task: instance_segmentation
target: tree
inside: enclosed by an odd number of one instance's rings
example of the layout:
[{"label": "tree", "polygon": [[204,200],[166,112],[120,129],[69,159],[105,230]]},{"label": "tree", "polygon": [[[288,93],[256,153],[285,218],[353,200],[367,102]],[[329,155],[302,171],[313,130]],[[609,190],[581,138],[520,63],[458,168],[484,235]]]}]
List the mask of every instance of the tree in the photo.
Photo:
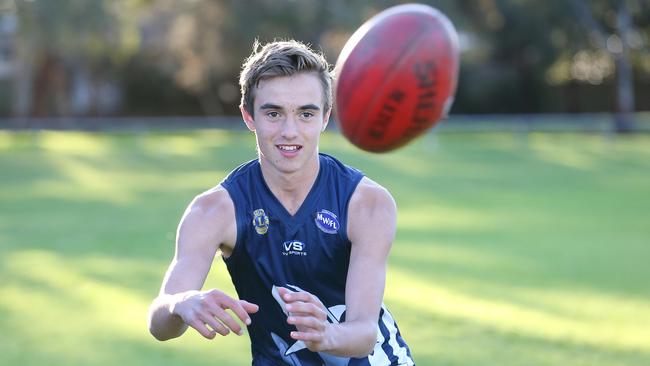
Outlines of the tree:
[{"label": "tree", "polygon": [[[643,43],[650,38],[650,13],[647,0],[610,0],[572,0],[568,3],[562,0],[476,0],[458,3],[464,18],[469,19],[463,24],[473,46],[465,52],[458,100],[464,110],[479,112],[536,112],[553,110],[558,103],[552,100],[558,96],[552,91],[559,87],[586,89],[602,85],[610,86],[616,90],[617,103],[610,108],[621,112],[616,120],[617,131],[630,129],[630,112],[634,110],[633,69],[639,74],[650,75],[650,68],[642,66],[650,62],[650,55]],[[578,103],[580,92],[569,90],[566,94],[567,110],[576,111],[584,110]],[[587,110],[597,110],[608,107],[600,101],[588,101]]]},{"label": "tree", "polygon": [[[631,132],[634,128],[633,112],[635,103],[633,77],[633,68],[631,62],[631,49],[640,48],[642,41],[640,37],[639,30],[635,29],[630,9],[640,10],[647,6],[647,2],[623,0],[617,2],[605,1],[588,4],[582,0],[572,0],[571,4],[574,12],[589,34],[589,40],[593,46],[610,54],[614,61],[616,72],[616,116],[614,120],[614,128],[618,133]],[[609,14],[610,19],[606,19]]]},{"label": "tree", "polygon": [[88,98],[89,110],[96,110],[100,99],[92,97],[101,94],[113,66],[122,62],[138,48],[138,39],[136,18],[129,15],[148,2],[135,0],[114,2],[107,0],[33,0],[31,1],[16,1],[16,15],[18,19],[18,33],[16,37],[16,71],[14,79],[14,91],[13,114],[17,116],[34,116],[57,115],[64,116],[75,114],[75,101],[74,86],[84,82],[90,87],[86,94],[81,93],[81,98]]}]

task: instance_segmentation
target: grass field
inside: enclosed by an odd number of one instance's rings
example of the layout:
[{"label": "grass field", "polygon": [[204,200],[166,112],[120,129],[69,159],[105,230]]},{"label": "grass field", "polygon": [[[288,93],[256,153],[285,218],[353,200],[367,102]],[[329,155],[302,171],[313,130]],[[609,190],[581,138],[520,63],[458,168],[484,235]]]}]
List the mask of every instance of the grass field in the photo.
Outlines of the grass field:
[{"label": "grass field", "polygon": [[[399,207],[398,236],[391,254],[385,301],[395,315],[419,365],[561,365],[584,366],[650,365],[650,135],[608,138],[598,135],[558,134],[464,134],[440,133],[428,136],[395,153],[376,155],[359,152],[333,133],[323,136],[322,149],[361,169],[393,191]],[[173,249],[174,232],[182,211],[194,195],[213,185],[241,161],[254,157],[253,137],[242,132],[200,131],[180,133],[104,134],[68,132],[0,133],[0,365],[48,366],[91,365],[250,365],[247,337],[230,336],[210,342],[189,331],[183,338],[159,344],[147,333],[146,318],[147,306],[156,294]],[[216,261],[206,286],[223,288],[234,294],[222,261]]]}]

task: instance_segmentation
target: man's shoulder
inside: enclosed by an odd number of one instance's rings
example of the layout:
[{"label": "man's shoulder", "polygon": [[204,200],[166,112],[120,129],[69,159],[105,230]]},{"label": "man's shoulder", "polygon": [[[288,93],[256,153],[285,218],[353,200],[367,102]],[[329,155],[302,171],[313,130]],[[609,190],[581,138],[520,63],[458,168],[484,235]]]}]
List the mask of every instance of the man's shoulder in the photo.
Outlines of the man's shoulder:
[{"label": "man's shoulder", "polygon": [[220,184],[196,196],[190,205],[190,209],[199,211],[207,215],[214,214],[221,212],[226,212],[225,210],[232,207],[233,203],[228,190],[221,184]]},{"label": "man's shoulder", "polygon": [[365,175],[360,181],[355,190],[353,197],[355,196],[359,199],[363,201],[367,200],[384,199],[392,198],[392,196],[388,190],[380,184]]},{"label": "man's shoulder", "polygon": [[191,202],[183,216],[179,230],[179,233],[189,233],[193,240],[200,243],[213,243],[225,244],[230,246],[234,243],[234,239],[236,232],[234,228],[235,222],[234,205],[228,193],[221,185],[217,186],[198,195]]},{"label": "man's shoulder", "polygon": [[226,189],[219,185],[195,196],[187,208],[183,216],[182,223],[182,227],[198,228],[209,227],[214,227],[216,223],[227,221],[230,216],[234,216],[233,203]]},{"label": "man's shoulder", "polygon": [[390,192],[384,187],[378,183],[367,177],[363,177],[357,186],[350,200],[350,204],[349,209],[353,217],[361,215],[365,216],[373,214],[376,210],[383,210],[396,211],[396,204]]},{"label": "man's shoulder", "polygon": [[[381,242],[386,238],[393,238],[395,233],[397,209],[395,201],[389,191],[383,186],[369,178],[364,177],[359,183],[350,201],[348,215],[348,236],[353,244],[362,242],[368,243],[369,238],[381,238],[376,242]],[[390,244],[390,240],[384,243]],[[379,244],[371,244],[374,246]]]}]

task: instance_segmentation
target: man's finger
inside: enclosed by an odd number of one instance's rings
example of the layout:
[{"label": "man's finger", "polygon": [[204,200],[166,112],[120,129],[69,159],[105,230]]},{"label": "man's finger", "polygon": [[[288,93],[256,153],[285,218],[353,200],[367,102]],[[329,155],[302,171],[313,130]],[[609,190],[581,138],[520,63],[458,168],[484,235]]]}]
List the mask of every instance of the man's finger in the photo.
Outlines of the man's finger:
[{"label": "man's finger", "polygon": [[[241,299],[230,304],[230,309],[244,324],[249,325],[251,324],[251,318],[248,314],[249,312],[245,309]],[[246,307],[247,307],[255,312],[260,309],[257,305],[246,302]]]},{"label": "man's finger", "polygon": [[312,303],[298,302],[293,302],[295,303],[287,304],[286,307],[287,311],[294,315],[309,316],[313,316],[323,320],[327,318],[327,314],[321,307],[317,305]]},{"label": "man's finger", "polygon": [[322,341],[324,336],[320,333],[308,332],[294,331],[290,332],[290,336],[292,339],[305,341],[306,342],[310,342],[317,343]]},{"label": "man's finger", "polygon": [[199,317],[200,321],[206,324],[211,328],[217,333],[223,336],[224,336],[228,335],[230,331],[218,320],[211,314],[206,312],[199,315]]},{"label": "man's finger", "polygon": [[196,319],[191,322],[188,325],[193,328],[206,338],[211,339],[215,337],[216,333],[213,331],[207,328],[205,324],[200,321],[202,320]]},{"label": "man's finger", "polygon": [[[244,324],[250,325],[251,321],[248,312],[254,313],[260,308],[256,305],[242,300],[236,300],[231,297],[220,291],[214,290],[211,294],[211,299],[214,305],[221,309],[231,309]],[[244,307],[245,305],[248,310],[251,310],[247,311]]]},{"label": "man's finger", "polygon": [[292,315],[287,318],[287,323],[293,325],[297,327],[302,327],[298,329],[310,328],[316,331],[320,332],[325,329],[325,325],[323,321],[312,316],[296,316]]},{"label": "man's finger", "polygon": [[309,302],[312,298],[310,293],[304,291],[294,292],[280,286],[279,291],[279,292],[282,298],[285,302],[291,302],[298,301]]},{"label": "man's finger", "polygon": [[247,313],[255,313],[259,310],[259,306],[257,305],[244,300],[239,300],[240,305],[242,306]]},{"label": "man's finger", "polygon": [[216,306],[211,310],[214,316],[222,322],[226,326],[235,333],[241,336],[244,334],[243,330],[239,323],[227,312],[223,309]]},{"label": "man's finger", "polygon": [[308,292],[303,291],[297,292],[292,292],[288,291],[281,295],[283,300],[288,303],[295,302],[300,302],[311,303],[316,305],[321,308],[325,308],[321,301],[314,295]]}]

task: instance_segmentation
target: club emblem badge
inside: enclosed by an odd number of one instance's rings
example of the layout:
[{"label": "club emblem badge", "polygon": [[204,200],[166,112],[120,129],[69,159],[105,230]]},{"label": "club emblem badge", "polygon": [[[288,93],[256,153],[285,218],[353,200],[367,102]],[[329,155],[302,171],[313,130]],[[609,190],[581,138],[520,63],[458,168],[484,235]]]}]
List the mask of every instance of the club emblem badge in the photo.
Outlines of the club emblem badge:
[{"label": "club emblem badge", "polygon": [[253,212],[254,217],[252,223],[255,229],[258,234],[263,235],[267,233],[269,225],[269,219],[263,209],[258,209]]}]

